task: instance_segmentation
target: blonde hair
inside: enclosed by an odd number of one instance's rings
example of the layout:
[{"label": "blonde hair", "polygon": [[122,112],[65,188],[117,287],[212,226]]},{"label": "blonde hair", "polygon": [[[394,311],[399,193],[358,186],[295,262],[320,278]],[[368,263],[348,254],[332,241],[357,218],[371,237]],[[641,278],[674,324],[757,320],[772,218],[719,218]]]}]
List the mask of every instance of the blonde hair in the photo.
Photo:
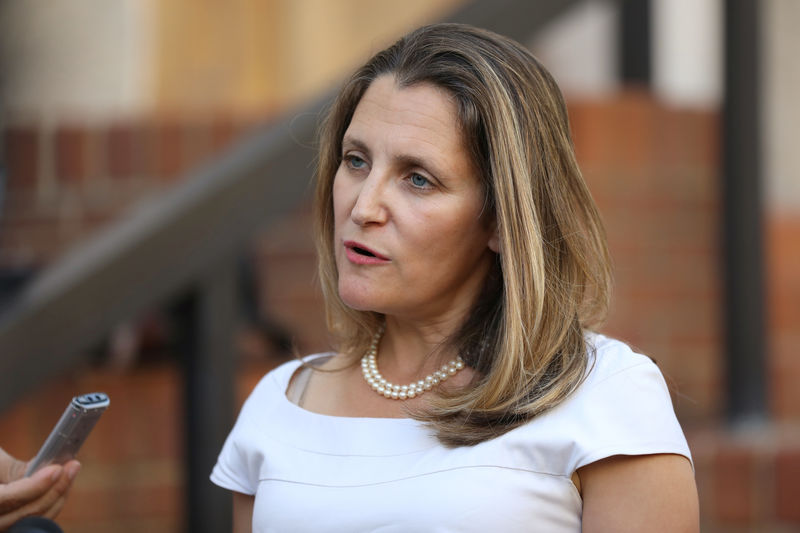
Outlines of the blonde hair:
[{"label": "blonde hair", "polygon": [[583,330],[598,326],[607,312],[611,281],[610,266],[604,231],[597,210],[576,163],[564,100],[550,73],[524,48],[508,38],[463,24],[437,24],[416,30],[374,56],[349,79],[330,108],[320,131],[320,146],[316,177],[315,220],[320,276],[329,328],[340,351],[360,358],[383,319],[376,313],[355,311],[344,304],[338,294],[338,279],[333,248],[334,225],[332,183],[341,159],[342,139],[361,97],[377,76],[392,74],[401,87],[427,82],[448,91],[454,98],[466,144],[483,181],[489,216],[495,217],[501,252],[471,313],[450,342],[476,372],[472,385],[438,397],[427,411],[412,415],[431,423],[440,441],[449,446],[472,445],[498,436],[558,404],[580,384],[586,373],[589,357]]}]

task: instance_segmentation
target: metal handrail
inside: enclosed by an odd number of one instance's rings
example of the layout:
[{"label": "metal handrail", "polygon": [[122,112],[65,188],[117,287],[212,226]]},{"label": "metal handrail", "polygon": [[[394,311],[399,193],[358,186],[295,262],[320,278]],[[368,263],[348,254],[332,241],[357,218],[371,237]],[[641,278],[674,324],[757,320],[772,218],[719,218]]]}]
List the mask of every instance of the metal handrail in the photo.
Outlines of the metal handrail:
[{"label": "metal handrail", "polygon": [[302,200],[309,187],[313,154],[311,147],[316,118],[322,105],[320,101],[300,114],[293,114],[275,125],[257,132],[183,181],[179,186],[144,204],[136,211],[113,224],[85,245],[77,247],[31,282],[0,320],[0,412],[29,389],[61,373],[78,362],[84,354],[117,324],[165,302],[203,277],[209,266],[240,253],[256,230],[285,213]]}]

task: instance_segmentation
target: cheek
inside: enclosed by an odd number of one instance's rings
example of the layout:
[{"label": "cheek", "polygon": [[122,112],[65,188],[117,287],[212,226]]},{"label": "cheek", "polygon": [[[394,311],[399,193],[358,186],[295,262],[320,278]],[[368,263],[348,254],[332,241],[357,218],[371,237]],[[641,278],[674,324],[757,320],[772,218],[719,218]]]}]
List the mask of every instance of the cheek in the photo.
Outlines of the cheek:
[{"label": "cheek", "polygon": [[475,210],[469,209],[444,217],[435,213],[430,216],[420,216],[413,220],[414,233],[413,244],[414,248],[420,252],[418,256],[430,258],[440,264],[459,263],[470,260],[482,254],[487,249],[488,234],[484,224],[478,220]]},{"label": "cheek", "polygon": [[334,220],[336,229],[337,229],[341,220],[346,214],[345,207],[347,204],[347,188],[344,180],[339,177],[339,173],[337,172],[332,185],[332,194],[331,198],[333,207]]}]

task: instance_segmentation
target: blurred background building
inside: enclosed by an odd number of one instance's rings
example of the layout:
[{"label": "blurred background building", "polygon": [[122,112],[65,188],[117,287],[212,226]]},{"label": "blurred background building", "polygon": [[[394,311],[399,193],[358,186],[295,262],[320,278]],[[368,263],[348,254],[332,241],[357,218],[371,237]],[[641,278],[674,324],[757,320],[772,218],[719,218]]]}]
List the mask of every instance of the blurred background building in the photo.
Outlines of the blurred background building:
[{"label": "blurred background building", "polygon": [[[195,526],[208,503],[224,497],[205,480],[219,442],[242,400],[264,372],[289,356],[327,349],[323,311],[317,289],[307,193],[313,166],[313,129],[320,105],[349,71],[411,28],[441,19],[469,20],[524,41],[551,70],[567,95],[578,159],[606,221],[618,285],[607,331],[655,358],[672,386],[676,409],[692,446],[700,494],[703,531],[797,531],[800,520],[800,357],[800,127],[799,3],[794,0],[565,0],[553,1],[383,0],[234,0],[223,2],[132,0],[6,0],[0,4],[0,392],[0,446],[21,459],[33,456],[71,396],[97,389],[110,393],[112,404],[81,452],[84,467],[60,520],[66,532],[215,530]],[[235,387],[225,383],[227,371],[236,375]]]}]

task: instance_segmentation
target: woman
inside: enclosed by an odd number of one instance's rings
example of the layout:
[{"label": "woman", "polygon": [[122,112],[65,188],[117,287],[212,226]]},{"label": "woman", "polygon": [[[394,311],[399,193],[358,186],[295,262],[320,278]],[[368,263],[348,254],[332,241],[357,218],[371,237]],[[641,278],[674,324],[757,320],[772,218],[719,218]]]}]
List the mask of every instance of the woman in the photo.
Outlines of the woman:
[{"label": "woman", "polygon": [[322,128],[317,175],[316,214],[320,275],[336,351],[289,363],[268,374],[249,397],[211,475],[214,482],[234,492],[234,530],[259,531],[693,531],[697,529],[697,498],[689,452],[656,365],[619,342],[591,332],[606,311],[610,280],[607,250],[598,214],[575,162],[563,99],[551,76],[523,47],[503,37],[467,26],[444,24],[421,28],[375,56],[349,80],[334,103]]}]

